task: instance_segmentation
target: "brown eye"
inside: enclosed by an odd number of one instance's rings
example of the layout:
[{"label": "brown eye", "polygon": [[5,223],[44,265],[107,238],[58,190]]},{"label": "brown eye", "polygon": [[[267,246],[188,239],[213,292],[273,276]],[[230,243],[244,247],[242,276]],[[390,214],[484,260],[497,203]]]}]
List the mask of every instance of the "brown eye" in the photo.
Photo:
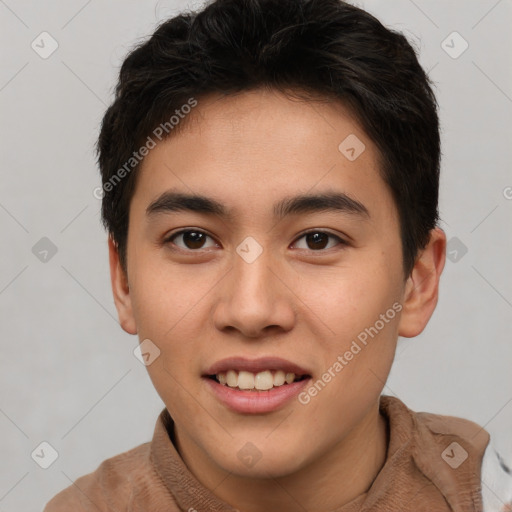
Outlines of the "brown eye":
[{"label": "brown eye", "polygon": [[[205,242],[210,236],[203,232],[198,230],[182,230],[174,234],[165,241],[170,242],[182,249],[189,250],[194,250],[201,249],[205,248]],[[183,245],[178,244],[180,243],[175,243],[175,240],[181,240]]]},{"label": "brown eye", "polygon": [[324,233],[310,233],[306,235],[306,240],[309,248],[314,249],[324,249],[328,243],[329,236]]},{"label": "brown eye", "polygon": [[[321,231],[311,231],[304,234],[298,240],[304,239],[306,242],[306,247],[298,247],[302,249],[307,249],[317,251],[332,247],[338,245],[346,245],[346,243],[339,237],[333,234],[327,232]],[[329,243],[329,239],[335,240],[339,243],[327,247]]]}]

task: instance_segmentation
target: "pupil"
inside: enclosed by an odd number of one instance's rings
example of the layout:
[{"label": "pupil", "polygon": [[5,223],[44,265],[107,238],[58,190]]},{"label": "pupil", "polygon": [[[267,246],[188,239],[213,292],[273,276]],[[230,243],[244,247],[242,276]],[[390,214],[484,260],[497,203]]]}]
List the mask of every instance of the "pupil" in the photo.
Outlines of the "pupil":
[{"label": "pupil", "polygon": [[189,248],[194,249],[201,248],[204,235],[205,234],[193,231],[189,231],[183,234],[183,238],[185,243]]},{"label": "pupil", "polygon": [[[325,233],[311,233],[306,235],[308,243],[308,246],[313,249],[315,249],[321,248],[319,249],[325,248],[328,237]],[[311,247],[309,243],[311,240],[313,243],[313,247]],[[324,238],[322,242],[321,237],[325,237]]]}]

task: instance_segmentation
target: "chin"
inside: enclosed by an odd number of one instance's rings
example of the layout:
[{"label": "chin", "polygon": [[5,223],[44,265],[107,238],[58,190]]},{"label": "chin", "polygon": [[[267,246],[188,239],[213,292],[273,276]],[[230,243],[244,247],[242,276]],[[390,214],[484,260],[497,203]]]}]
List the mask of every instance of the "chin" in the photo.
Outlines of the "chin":
[{"label": "chin", "polygon": [[299,446],[294,447],[290,446],[285,448],[267,443],[266,447],[260,449],[256,448],[256,444],[249,441],[244,443],[234,443],[238,446],[239,444],[243,447],[236,451],[235,457],[226,458],[224,453],[217,462],[224,470],[241,477],[262,479],[271,478],[282,478],[301,470],[306,463],[304,456],[303,449]]}]

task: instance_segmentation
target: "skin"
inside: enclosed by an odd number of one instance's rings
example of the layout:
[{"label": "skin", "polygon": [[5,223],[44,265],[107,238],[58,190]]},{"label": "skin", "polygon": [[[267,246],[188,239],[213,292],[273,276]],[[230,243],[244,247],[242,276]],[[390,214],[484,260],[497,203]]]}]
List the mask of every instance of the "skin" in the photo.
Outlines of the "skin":
[{"label": "skin", "polygon": [[[392,365],[398,336],[414,337],[423,331],[437,304],[439,280],[445,261],[446,236],[440,228],[432,230],[429,244],[419,255],[411,275],[403,275],[398,213],[390,192],[378,171],[376,147],[342,104],[331,102],[296,101],[279,92],[260,89],[226,97],[212,96],[200,99],[185,128],[157,145],[143,161],[131,205],[127,250],[127,275],[121,267],[114,242],[109,240],[111,280],[121,328],[143,340],[149,338],[162,352],[148,368],[151,380],[174,420],[177,447],[185,463],[200,482],[231,505],[245,511],[331,510],[344,505],[368,489],[385,462],[388,439],[387,423],[379,413],[379,398]],[[307,368],[315,381],[346,352],[357,335],[373,324],[397,301],[403,308],[306,406],[293,399],[284,408],[267,414],[240,414],[229,410],[212,395],[201,376],[213,362],[233,355],[249,357],[278,356]],[[287,196],[325,191],[341,191],[364,204],[369,212],[369,218],[337,211],[297,214],[275,221],[272,210],[274,203]],[[210,196],[235,212],[231,220],[189,211],[146,215],[147,206],[168,189]],[[349,134],[355,134],[367,148],[355,161],[348,160],[337,148]],[[249,265],[235,249],[249,235],[261,245],[263,253]],[[257,447],[262,457],[252,468],[244,465],[236,455],[248,441]],[[195,245],[180,235],[168,242],[169,235],[185,228],[205,231],[209,236]],[[304,230],[327,231],[348,243],[328,237],[320,249],[302,235]]]}]

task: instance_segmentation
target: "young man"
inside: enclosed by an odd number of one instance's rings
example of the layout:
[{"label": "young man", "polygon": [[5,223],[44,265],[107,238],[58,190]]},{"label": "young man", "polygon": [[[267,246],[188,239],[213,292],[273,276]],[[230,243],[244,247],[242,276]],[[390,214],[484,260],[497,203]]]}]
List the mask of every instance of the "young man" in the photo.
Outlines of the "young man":
[{"label": "young man", "polygon": [[112,287],[122,329],[139,337],[150,377],[165,406],[157,421],[153,440],[108,460],[55,497],[45,511],[336,511],[482,511],[481,470],[490,434],[469,420],[412,411],[396,397],[380,396],[393,361],[398,336],[413,337],[422,332],[435,309],[445,257],[446,234],[437,226],[440,141],[435,99],[428,80],[407,40],[364,11],[339,0],[216,0],[199,13],[183,14],[162,24],[153,36],[125,59],[113,103],[105,115],[98,144],[104,223],[108,231]]}]

